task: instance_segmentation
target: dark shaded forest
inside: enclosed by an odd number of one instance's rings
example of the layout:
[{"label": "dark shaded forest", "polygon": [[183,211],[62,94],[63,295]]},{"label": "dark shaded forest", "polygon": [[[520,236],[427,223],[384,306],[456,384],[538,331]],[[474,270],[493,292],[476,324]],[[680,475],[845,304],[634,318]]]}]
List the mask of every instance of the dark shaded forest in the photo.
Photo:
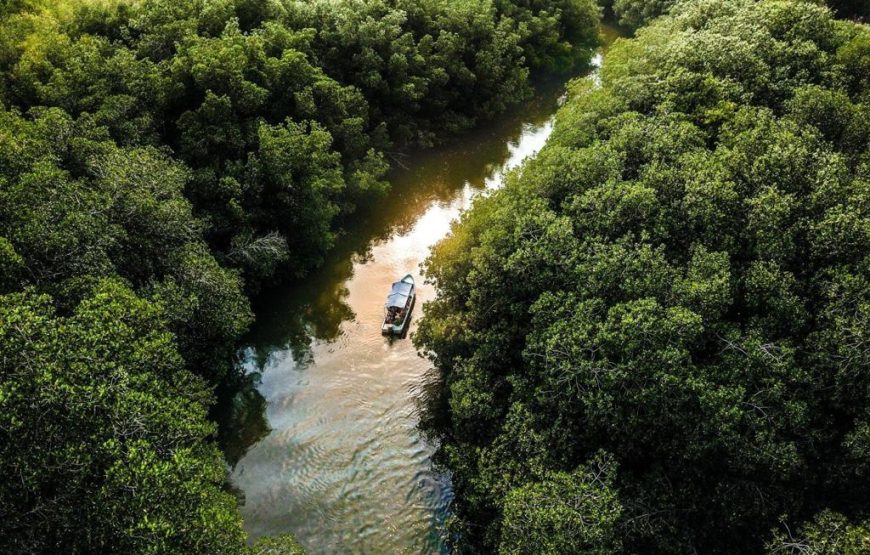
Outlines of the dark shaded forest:
[{"label": "dark shaded forest", "polygon": [[248,548],[235,498],[226,485],[226,466],[213,440],[216,426],[207,419],[214,388],[233,378],[235,345],[252,320],[249,297],[266,283],[299,277],[318,265],[353,210],[387,194],[386,170],[396,152],[435,145],[529,97],[532,76],[582,70],[596,45],[599,8],[590,0],[464,1],[345,0],[334,2],[279,0],[12,1],[0,7],[0,398],[0,551],[7,553],[297,553],[300,549],[291,537],[267,538]]},{"label": "dark shaded forest", "polygon": [[[673,4],[669,13],[611,47],[599,80],[576,81],[556,120],[555,133],[541,153],[511,175],[505,188],[475,203],[428,260],[425,270],[439,297],[428,305],[416,342],[446,374],[446,421],[440,459],[451,471],[456,494],[452,529],[455,553],[549,554],[680,553],[861,554],[870,552],[870,282],[870,27],[841,18],[816,1],[691,0],[675,3],[615,1],[615,10]],[[623,22],[634,26],[651,16],[644,13]]]}]

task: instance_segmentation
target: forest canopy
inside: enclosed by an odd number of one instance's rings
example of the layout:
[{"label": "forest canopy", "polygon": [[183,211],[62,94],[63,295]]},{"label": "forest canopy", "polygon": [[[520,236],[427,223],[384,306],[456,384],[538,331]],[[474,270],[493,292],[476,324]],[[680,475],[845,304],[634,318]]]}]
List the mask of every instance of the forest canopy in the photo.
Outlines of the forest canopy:
[{"label": "forest canopy", "polygon": [[456,494],[452,528],[456,553],[551,554],[596,553],[866,553],[870,528],[870,348],[870,40],[869,27],[836,18],[820,3],[791,0],[689,0],[609,50],[599,81],[576,81],[545,149],[510,176],[505,188],[475,202],[425,264],[439,295],[428,305],[415,341],[446,375],[444,440],[439,456],[451,471]]},{"label": "forest canopy", "polygon": [[232,378],[234,349],[253,318],[248,296],[270,280],[300,276],[319,264],[347,216],[386,192],[390,157],[402,149],[430,146],[501,112],[531,94],[531,74],[573,71],[586,65],[597,40],[599,10],[592,0],[425,0],[193,0],[13,0],[0,4],[0,469],[7,478],[0,486],[0,550],[4,553],[300,553],[293,537],[267,538],[248,548],[235,497],[227,489],[225,464],[213,441],[215,429],[208,419],[214,388]]},{"label": "forest canopy", "polygon": [[[604,0],[600,3],[606,10],[608,15],[621,25],[629,29],[637,29],[645,25],[654,19],[665,14],[681,0]],[[870,18],[870,4],[864,0],[805,0],[830,7],[835,16],[841,18]]]},{"label": "forest canopy", "polygon": [[403,147],[430,145],[496,114],[529,95],[531,71],[569,71],[587,62],[595,42],[598,9],[591,0],[558,0],[532,3],[482,0],[409,2],[376,0],[304,1],[240,0],[178,2],[167,0],[90,2],[21,0],[5,17],[0,32],[0,97],[7,108],[15,107],[24,114],[36,107],[53,107],[103,130],[119,147],[164,147],[190,170],[183,187],[209,243],[225,264],[242,270],[251,284],[277,273],[299,276],[317,264],[334,239],[337,218],[386,190],[387,153]]}]

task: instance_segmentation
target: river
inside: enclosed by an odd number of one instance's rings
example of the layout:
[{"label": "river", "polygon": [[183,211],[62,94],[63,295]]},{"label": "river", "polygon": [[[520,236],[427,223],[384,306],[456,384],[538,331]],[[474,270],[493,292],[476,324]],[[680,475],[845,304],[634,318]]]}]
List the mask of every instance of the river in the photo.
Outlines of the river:
[{"label": "river", "polygon": [[[301,284],[297,283],[262,294],[256,305],[257,321],[240,356],[252,387],[238,393],[223,417],[222,442],[232,469],[231,479],[241,498],[245,527],[252,538],[291,531],[312,555],[339,553],[446,553],[443,530],[452,497],[450,477],[432,466],[436,443],[418,427],[430,392],[439,386],[439,376],[428,361],[419,357],[409,339],[388,340],[380,335],[384,299],[393,281],[410,271],[418,278],[418,297],[409,331],[413,333],[424,303],[435,295],[431,287],[421,282],[419,266],[435,243],[449,232],[450,223],[482,192],[500,187],[506,171],[533,155],[546,143],[563,86],[553,84],[541,87],[534,98],[511,113],[443,147],[409,155],[391,175],[392,191],[378,206],[356,217],[320,269]],[[618,35],[614,29],[603,28],[606,45]],[[603,52],[594,59],[594,67],[600,66]]]}]

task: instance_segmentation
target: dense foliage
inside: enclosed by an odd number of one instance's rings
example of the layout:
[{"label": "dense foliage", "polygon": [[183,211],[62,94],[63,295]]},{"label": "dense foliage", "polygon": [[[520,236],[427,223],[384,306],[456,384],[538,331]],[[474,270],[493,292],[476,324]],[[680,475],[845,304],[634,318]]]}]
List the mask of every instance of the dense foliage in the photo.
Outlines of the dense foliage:
[{"label": "dense foliage", "polygon": [[222,490],[226,470],[216,446],[203,440],[214,431],[205,418],[209,394],[202,381],[186,370],[163,323],[160,306],[136,297],[126,286],[114,281],[101,281],[68,317],[56,314],[49,297],[30,291],[3,296],[0,302],[0,351],[2,360],[0,469],[6,477],[0,490],[0,509],[4,517],[0,526],[0,543],[5,553],[85,553],[108,552],[139,553],[232,553],[244,546],[244,535],[232,495]]},{"label": "dense foliage", "polygon": [[167,145],[192,171],[184,189],[204,223],[207,240],[231,264],[244,270],[252,280],[264,279],[276,271],[298,275],[316,265],[333,240],[335,217],[350,212],[358,202],[385,191],[386,152],[399,145],[428,145],[447,134],[460,131],[526,97],[530,70],[569,69],[588,60],[598,14],[592,0],[521,2],[481,0],[412,2],[403,0],[283,1],[241,0],[179,2],[170,0],[52,3],[33,0],[4,20],[0,35],[0,92],[5,103],[27,110],[35,106],[60,107],[74,118],[86,116],[123,146]]},{"label": "dense foliage", "polygon": [[300,553],[292,537],[268,538],[249,549],[207,417],[213,387],[226,379],[236,342],[252,320],[247,294],[264,280],[301,274],[315,266],[332,243],[341,217],[385,191],[388,154],[394,149],[429,145],[527,97],[532,71],[567,71],[586,62],[595,42],[598,9],[591,0],[426,0],[351,0],[306,2],[293,0],[12,0],[0,4],[0,468],[6,477],[0,486],[0,552],[9,553]]},{"label": "dense foliage", "polygon": [[119,147],[109,138],[107,130],[86,116],[76,120],[58,108],[38,108],[24,118],[18,111],[0,111],[0,232],[4,249],[2,289],[10,292],[27,285],[52,294],[63,307],[72,307],[101,278],[120,276],[137,290],[166,306],[167,322],[189,364],[214,381],[219,378],[235,338],[246,328],[251,318],[238,273],[219,265],[202,238],[202,223],[194,217],[183,192],[191,172],[155,147]]},{"label": "dense foliage", "polygon": [[[577,82],[545,150],[510,177],[504,189],[476,202],[426,263],[427,278],[437,286],[438,300],[428,304],[416,341],[445,372],[447,420],[441,456],[454,474],[457,552],[547,553],[761,553],[866,553],[870,488],[870,163],[870,28],[838,19],[817,3],[785,0],[689,0],[630,40],[618,41],[608,54],[598,87],[592,81]],[[610,461],[601,483],[589,481],[587,469],[592,458]]]},{"label": "dense foliage", "polygon": [[771,555],[842,555],[861,554],[870,552],[870,523],[865,521],[858,524],[851,523],[841,515],[825,510],[818,515],[811,523],[803,525],[794,534],[789,528],[778,533],[775,538],[767,547],[766,554]]},{"label": "dense foliage", "polygon": [[651,20],[664,14],[680,0],[613,0],[612,5],[613,13],[619,24],[631,29],[636,29],[646,24]]},{"label": "dense foliage", "polygon": [[[667,13],[672,7],[682,0],[606,0],[601,3],[620,24],[630,29],[637,29],[648,23],[653,19]],[[870,17],[870,4],[864,0],[806,0],[829,6],[837,17],[846,18],[865,18]]]}]

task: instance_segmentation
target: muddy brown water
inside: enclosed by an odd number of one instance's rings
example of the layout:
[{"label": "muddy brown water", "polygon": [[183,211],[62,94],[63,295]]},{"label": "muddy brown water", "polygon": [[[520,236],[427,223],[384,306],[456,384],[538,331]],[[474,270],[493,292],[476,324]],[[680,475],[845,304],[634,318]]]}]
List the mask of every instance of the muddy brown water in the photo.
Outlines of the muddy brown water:
[{"label": "muddy brown water", "polygon": [[[416,278],[418,295],[409,330],[413,333],[426,301],[435,293],[421,278],[419,266],[436,242],[449,232],[450,223],[480,195],[501,186],[505,172],[539,151],[549,136],[563,86],[552,83],[541,88],[531,101],[447,146],[399,158],[400,167],[391,174],[392,189],[386,199],[354,220],[320,269],[301,283],[266,292],[257,302],[257,321],[240,356],[253,387],[239,392],[231,404],[222,434],[225,452],[232,467],[231,482],[240,495],[245,526],[251,537],[292,532],[312,555],[339,553],[446,553],[444,525],[453,495],[449,475],[434,467],[431,460],[437,444],[418,428],[428,397],[439,384],[439,374],[415,350],[410,339],[389,340],[380,335],[384,300],[391,283],[410,271]],[[604,28],[605,45],[618,36],[614,29]],[[601,52],[594,59],[593,74],[602,61]]]}]

